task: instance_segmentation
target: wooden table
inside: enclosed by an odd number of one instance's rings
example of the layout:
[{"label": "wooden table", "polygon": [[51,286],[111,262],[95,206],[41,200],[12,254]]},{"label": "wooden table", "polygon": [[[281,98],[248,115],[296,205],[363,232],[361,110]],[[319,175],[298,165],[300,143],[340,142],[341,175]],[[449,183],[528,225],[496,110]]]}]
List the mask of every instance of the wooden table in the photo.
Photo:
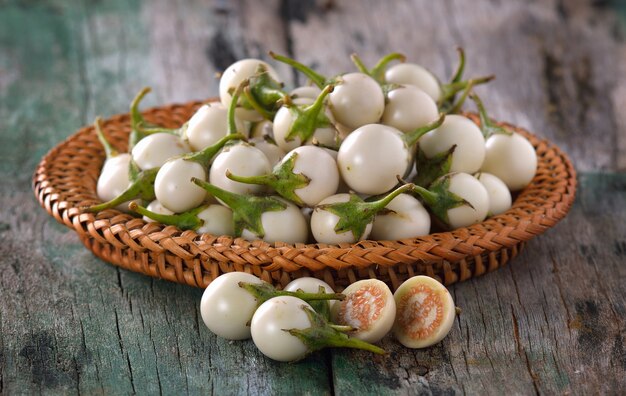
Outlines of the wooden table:
[{"label": "wooden table", "polygon": [[[626,108],[626,6],[616,1],[377,1],[138,1],[0,2],[0,262],[0,395],[41,393],[168,394],[307,393],[314,394],[624,394],[626,386],[626,176]],[[569,216],[552,230],[529,243],[523,253],[503,269],[449,288],[462,312],[448,338],[426,350],[406,350],[388,336],[381,345],[391,353],[384,358],[354,351],[324,351],[296,364],[280,364],[264,358],[250,342],[229,342],[212,335],[199,320],[198,305],[202,291],[128,272],[99,261],[80,244],[74,232],[58,224],[39,207],[29,183],[36,163],[49,149],[96,116],[125,112],[132,96],[145,84],[155,88],[146,106],[215,96],[219,82],[212,75],[241,57],[267,57],[268,50],[289,54],[325,73],[352,68],[347,55],[356,51],[369,63],[395,49],[444,78],[452,73],[456,44],[467,49],[469,75],[496,73],[497,81],[478,89],[495,118],[518,124],[557,143],[572,157],[579,173],[578,199]],[[303,81],[302,77],[277,65],[288,81]]]}]

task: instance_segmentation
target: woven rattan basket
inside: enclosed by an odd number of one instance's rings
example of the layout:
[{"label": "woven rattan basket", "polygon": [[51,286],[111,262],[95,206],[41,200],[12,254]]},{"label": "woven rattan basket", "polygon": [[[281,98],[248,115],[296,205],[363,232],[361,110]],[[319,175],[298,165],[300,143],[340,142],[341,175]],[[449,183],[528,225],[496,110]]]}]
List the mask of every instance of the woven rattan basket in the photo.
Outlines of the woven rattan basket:
[{"label": "woven rattan basket", "polygon": [[[526,241],[550,228],[566,215],[574,200],[577,176],[570,161],[558,148],[520,128],[503,124],[527,137],[538,153],[538,171],[531,184],[517,196],[511,210],[473,226],[412,239],[396,241],[363,241],[356,244],[331,245],[319,244],[272,244],[229,237],[200,234],[154,223],[150,223],[115,210],[107,210],[96,215],[83,212],[80,208],[99,202],[96,193],[96,184],[105,154],[92,127],[83,128],[51,150],[41,161],[34,174],[33,187],[39,202],[56,220],[75,230],[86,247],[103,260],[126,269],[155,277],[198,287],[205,287],[220,274],[233,271],[250,272],[276,285],[283,286],[293,279],[304,276],[316,276],[339,290],[358,279],[377,278],[387,282],[395,289],[404,280],[414,275],[425,274],[439,279],[447,285],[475,277],[503,266],[518,254]],[[148,121],[167,127],[177,127],[187,120],[202,103],[192,102],[150,109],[143,114]],[[125,151],[130,127],[128,115],[117,115],[103,122],[103,130],[118,150]],[[476,123],[478,118],[470,114]]]}]

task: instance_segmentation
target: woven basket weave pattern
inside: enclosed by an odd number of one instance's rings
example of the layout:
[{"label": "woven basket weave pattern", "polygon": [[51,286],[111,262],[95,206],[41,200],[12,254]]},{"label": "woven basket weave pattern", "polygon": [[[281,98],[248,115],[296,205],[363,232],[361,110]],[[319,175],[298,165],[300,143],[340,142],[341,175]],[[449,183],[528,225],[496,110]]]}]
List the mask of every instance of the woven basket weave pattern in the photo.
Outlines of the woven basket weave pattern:
[{"label": "woven basket weave pattern", "polygon": [[[338,290],[359,279],[377,278],[389,283],[394,289],[408,277],[424,274],[437,278],[447,285],[489,272],[502,266],[517,255],[526,241],[550,228],[566,215],[574,200],[576,185],[576,174],[569,159],[557,147],[537,138],[525,130],[506,124],[501,124],[527,137],[535,147],[538,157],[538,171],[531,184],[518,195],[509,211],[478,224],[448,232],[400,241],[365,241],[355,244],[328,245],[322,244],[269,244],[265,242],[181,231],[175,227],[146,222],[115,210],[106,210],[96,215],[83,212],[80,208],[100,202],[96,195],[96,184],[104,158],[104,151],[92,127],[85,127],[51,150],[41,161],[34,174],[33,187],[39,202],[56,220],[75,230],[86,247],[103,260],[127,269],[155,277],[203,288],[220,274],[233,271],[250,272],[276,285],[283,286],[293,279],[304,276],[314,276],[324,280]],[[154,108],[144,112],[146,120],[162,126],[174,128],[185,122],[202,103],[192,103]],[[117,115],[103,122],[103,131],[118,150],[125,151],[130,127],[128,115]],[[468,114],[474,121],[478,122],[476,115]]]}]

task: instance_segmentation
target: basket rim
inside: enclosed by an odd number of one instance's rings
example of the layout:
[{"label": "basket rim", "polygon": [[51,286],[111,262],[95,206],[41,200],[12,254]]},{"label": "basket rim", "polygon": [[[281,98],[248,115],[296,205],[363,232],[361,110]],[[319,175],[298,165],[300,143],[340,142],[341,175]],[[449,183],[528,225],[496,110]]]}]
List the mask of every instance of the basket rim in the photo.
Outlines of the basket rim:
[{"label": "basket rim", "polygon": [[[514,247],[546,231],[565,216],[574,202],[577,184],[576,171],[567,155],[546,139],[538,137],[524,129],[504,122],[497,123],[528,138],[538,155],[538,172],[530,185],[520,192],[508,211],[471,226],[398,241],[361,241],[354,244],[288,244],[280,242],[272,244],[260,240],[250,241],[240,238],[197,233],[155,223],[150,223],[115,210],[106,210],[96,215],[84,212],[81,208],[100,201],[95,194],[95,186],[100,166],[104,159],[104,152],[96,138],[93,126],[83,127],[55,146],[42,158],[33,175],[33,190],[40,204],[58,221],[75,230],[86,245],[86,239],[109,245],[118,250],[132,250],[131,255],[145,252],[157,254],[168,252],[184,261],[197,260],[232,264],[236,270],[249,270],[258,266],[263,271],[279,271],[294,272],[304,267],[314,272],[329,268],[340,270],[351,267],[365,269],[371,265],[391,267],[401,263],[417,262],[441,265],[445,262],[452,263]],[[170,127],[180,126],[206,100],[154,107],[141,112],[146,119]],[[102,127],[113,143],[122,146],[130,129],[128,114],[116,114],[102,121]],[[197,286],[205,284],[207,275],[195,273],[193,281],[176,266],[175,280]],[[124,262],[130,258],[99,254],[114,263],[129,268]],[[476,113],[465,113],[470,119],[479,124]],[[208,282],[216,277],[213,273],[208,275]]]}]

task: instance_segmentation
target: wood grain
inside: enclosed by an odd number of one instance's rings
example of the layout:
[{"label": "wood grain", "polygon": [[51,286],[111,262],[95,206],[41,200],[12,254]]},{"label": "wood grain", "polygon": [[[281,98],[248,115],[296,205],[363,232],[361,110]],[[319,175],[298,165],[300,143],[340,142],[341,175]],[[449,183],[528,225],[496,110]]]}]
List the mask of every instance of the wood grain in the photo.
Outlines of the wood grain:
[{"label": "wood grain", "polygon": [[[623,314],[626,307],[626,274],[624,246],[626,207],[626,179],[624,175],[588,174],[581,177],[580,198],[569,216],[545,235],[530,242],[524,252],[507,267],[472,281],[461,283],[451,288],[456,304],[463,310],[451,332],[443,342],[426,350],[409,351],[388,337],[382,346],[392,353],[390,359],[369,358],[359,353],[341,351],[333,355],[333,372],[337,394],[359,394],[374,386],[377,393],[418,394],[425,393],[514,394],[518,393],[561,394],[614,394],[625,388],[626,356],[623,348],[626,331],[626,320]],[[349,381],[352,376],[372,379],[364,382]]]},{"label": "wood grain", "polygon": [[[291,0],[253,1],[124,1],[84,2],[0,2],[0,203],[0,394],[136,394],[276,393],[349,394],[534,394],[617,394],[626,387],[626,228],[626,177],[622,174],[594,172],[626,170],[626,49],[623,31],[626,7],[612,1],[415,1],[379,2]],[[268,50],[289,54],[327,74],[351,68],[348,55],[356,50],[369,64],[387,52],[399,49],[443,78],[452,72],[455,45],[464,45],[468,54],[468,74],[496,73],[497,81],[479,89],[495,118],[512,121],[552,140],[568,152],[582,173],[578,201],[570,215],[556,228],[528,244],[527,249],[506,268],[451,288],[456,302],[463,310],[450,335],[438,346],[418,351],[407,350],[388,337],[382,344],[391,354],[385,358],[352,351],[327,351],[295,364],[277,364],[261,356],[251,342],[228,342],[211,335],[198,317],[200,291],[123,271],[97,260],[82,247],[73,233],[52,221],[37,204],[29,187],[32,169],[47,150],[96,116],[125,112],[132,95],[146,84],[155,88],[146,105],[210,97],[218,91],[214,75],[234,60],[246,56],[265,57]],[[301,76],[277,65],[288,83],[304,82]]]}]

